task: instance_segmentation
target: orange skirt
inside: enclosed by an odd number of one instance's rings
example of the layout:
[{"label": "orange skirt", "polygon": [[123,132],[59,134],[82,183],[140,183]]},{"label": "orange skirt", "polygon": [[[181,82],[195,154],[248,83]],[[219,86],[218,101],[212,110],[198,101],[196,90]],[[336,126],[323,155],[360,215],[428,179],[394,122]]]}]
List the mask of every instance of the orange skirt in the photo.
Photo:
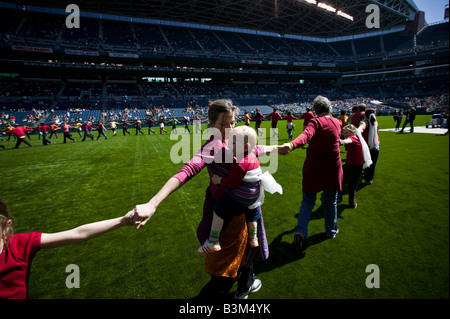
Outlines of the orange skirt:
[{"label": "orange skirt", "polygon": [[220,235],[220,244],[222,249],[218,252],[210,253],[205,255],[205,269],[206,273],[216,276],[236,278],[237,276],[238,270],[246,260],[245,256],[246,252],[248,232],[244,213],[239,215],[234,217],[222,231]]}]

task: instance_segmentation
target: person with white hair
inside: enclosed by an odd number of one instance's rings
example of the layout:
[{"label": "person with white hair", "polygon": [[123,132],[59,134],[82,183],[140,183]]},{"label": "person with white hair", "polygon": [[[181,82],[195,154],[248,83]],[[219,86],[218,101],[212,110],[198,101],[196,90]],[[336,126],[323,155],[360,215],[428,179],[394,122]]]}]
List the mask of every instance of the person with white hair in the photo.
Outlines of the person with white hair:
[{"label": "person with white hair", "polygon": [[328,238],[334,238],[338,232],[337,221],[337,199],[338,191],[342,191],[343,172],[340,154],[339,141],[341,134],[341,122],[333,117],[331,113],[331,103],[326,97],[318,96],[313,103],[313,108],[317,116],[311,120],[303,132],[295,139],[291,143],[286,143],[278,148],[279,154],[285,155],[309,143],[306,154],[306,158],[303,167],[303,176],[302,187],[303,197],[298,218],[298,223],[295,232],[293,244],[294,249],[301,251],[305,249],[308,244],[308,226],[311,214],[315,204],[317,193],[322,192],[322,203],[324,210],[325,230]]}]

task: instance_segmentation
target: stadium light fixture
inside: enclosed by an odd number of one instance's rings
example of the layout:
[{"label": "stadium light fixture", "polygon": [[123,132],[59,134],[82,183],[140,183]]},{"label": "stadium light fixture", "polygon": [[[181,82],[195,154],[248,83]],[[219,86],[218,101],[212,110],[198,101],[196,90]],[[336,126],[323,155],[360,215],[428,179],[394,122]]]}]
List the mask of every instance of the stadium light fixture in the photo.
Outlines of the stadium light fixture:
[{"label": "stadium light fixture", "polygon": [[318,2],[315,0],[302,0],[310,4],[312,4],[316,5],[320,8],[330,12],[335,13],[339,16],[348,20],[353,21],[354,21],[354,17],[348,14],[341,10],[338,10],[332,6],[327,4],[323,2]]},{"label": "stadium light fixture", "polygon": [[316,5],[319,7],[331,12],[334,12],[334,14],[337,10],[333,7],[324,3],[320,2]]},{"label": "stadium light fixture", "polygon": [[354,20],[353,16],[350,15],[340,10],[338,10],[337,12],[337,16],[338,15],[349,20],[354,21]]}]

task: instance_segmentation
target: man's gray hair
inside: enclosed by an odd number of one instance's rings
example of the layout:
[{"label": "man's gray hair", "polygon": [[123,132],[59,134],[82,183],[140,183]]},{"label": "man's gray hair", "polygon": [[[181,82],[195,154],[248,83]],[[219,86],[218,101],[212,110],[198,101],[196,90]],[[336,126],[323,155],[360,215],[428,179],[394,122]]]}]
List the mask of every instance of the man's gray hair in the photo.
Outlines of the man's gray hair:
[{"label": "man's gray hair", "polygon": [[314,99],[313,103],[313,107],[316,114],[316,116],[318,116],[322,114],[330,114],[332,109],[331,107],[331,103],[328,98],[322,96],[318,96]]}]

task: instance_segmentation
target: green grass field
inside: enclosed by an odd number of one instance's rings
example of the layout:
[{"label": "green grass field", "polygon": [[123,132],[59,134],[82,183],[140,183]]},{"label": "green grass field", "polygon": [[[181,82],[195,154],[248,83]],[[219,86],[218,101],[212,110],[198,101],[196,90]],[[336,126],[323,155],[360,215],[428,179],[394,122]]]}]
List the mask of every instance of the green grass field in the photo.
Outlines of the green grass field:
[{"label": "green grass field", "polygon": [[[347,209],[347,195],[339,206],[338,226],[340,231],[336,239],[324,240],[323,215],[319,196],[309,227],[311,246],[301,255],[293,253],[290,248],[301,200],[301,171],[306,151],[301,149],[278,159],[278,170],[273,175],[283,187],[284,194],[267,195],[262,209],[270,248],[270,259],[264,262],[256,258],[255,270],[263,285],[261,290],[249,298],[280,299],[344,298],[348,299],[449,298],[449,137],[432,134],[398,134],[391,132],[380,132],[381,148],[373,185],[361,187],[357,194],[358,209]],[[170,149],[178,141],[170,140],[168,135],[134,135],[133,129],[130,136],[123,136],[121,130],[115,138],[108,130],[109,139],[83,142],[74,134],[78,141],[62,144],[62,137],[56,140],[57,144],[44,147],[36,134],[32,136],[33,149],[23,145],[18,149],[12,149],[14,141],[1,141],[7,148],[0,152],[0,169],[2,173],[0,196],[8,205],[16,221],[16,232],[57,232],[95,221],[121,216],[138,204],[147,202],[181,166],[170,161]],[[195,297],[210,278],[204,271],[203,257],[197,254],[196,228],[202,214],[202,205],[208,178],[205,170],[163,201],[154,217],[140,230],[130,227],[122,228],[83,243],[39,252],[33,261],[30,282],[30,298],[127,298],[182,299]],[[66,266],[76,264],[80,270],[80,288],[66,288]],[[365,268],[373,263],[379,267],[380,288],[367,288],[366,279],[370,274]],[[394,127],[392,117],[378,117],[381,128]],[[281,144],[288,138],[282,121],[279,125]],[[425,125],[431,116],[417,116],[416,126]],[[297,121],[295,137],[301,132],[302,122]],[[269,122],[264,122],[263,127],[269,128]]]}]

